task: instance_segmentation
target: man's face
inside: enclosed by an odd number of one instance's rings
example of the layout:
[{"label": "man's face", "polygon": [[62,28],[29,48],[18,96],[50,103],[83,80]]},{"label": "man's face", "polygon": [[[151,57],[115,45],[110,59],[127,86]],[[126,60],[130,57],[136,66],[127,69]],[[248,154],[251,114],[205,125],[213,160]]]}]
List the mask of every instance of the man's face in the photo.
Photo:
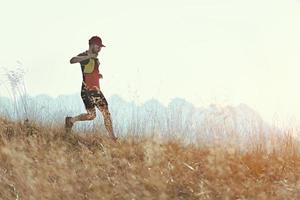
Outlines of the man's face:
[{"label": "man's face", "polygon": [[102,47],[96,44],[92,44],[92,52],[96,54],[98,54],[101,50]]}]

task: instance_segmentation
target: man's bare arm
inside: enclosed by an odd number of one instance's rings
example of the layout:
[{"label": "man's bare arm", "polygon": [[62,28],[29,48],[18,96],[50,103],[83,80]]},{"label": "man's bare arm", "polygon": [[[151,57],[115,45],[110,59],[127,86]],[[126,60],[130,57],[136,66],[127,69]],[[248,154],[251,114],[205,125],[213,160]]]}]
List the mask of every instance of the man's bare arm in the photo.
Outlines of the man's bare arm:
[{"label": "man's bare arm", "polygon": [[96,58],[97,56],[97,54],[87,54],[89,55],[78,56],[72,57],[70,60],[70,62],[71,64],[78,63],[91,58]]}]

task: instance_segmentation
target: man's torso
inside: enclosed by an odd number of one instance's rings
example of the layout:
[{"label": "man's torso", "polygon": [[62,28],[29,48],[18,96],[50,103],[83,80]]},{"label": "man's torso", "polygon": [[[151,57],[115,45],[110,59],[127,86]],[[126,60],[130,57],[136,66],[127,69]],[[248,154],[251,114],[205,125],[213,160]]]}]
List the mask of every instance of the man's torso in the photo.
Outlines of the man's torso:
[{"label": "man's torso", "polygon": [[[83,78],[82,89],[93,90],[100,90],[99,79],[100,78],[99,71],[99,67],[100,63],[98,59],[96,58],[91,58],[80,62],[82,74]],[[77,55],[80,56],[85,56],[87,55],[87,51]]]}]

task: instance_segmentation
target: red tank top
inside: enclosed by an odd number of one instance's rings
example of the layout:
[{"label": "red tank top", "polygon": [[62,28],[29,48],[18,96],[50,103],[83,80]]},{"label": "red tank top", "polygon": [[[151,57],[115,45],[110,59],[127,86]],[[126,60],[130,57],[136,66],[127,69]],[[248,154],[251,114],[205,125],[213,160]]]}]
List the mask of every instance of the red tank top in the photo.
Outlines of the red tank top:
[{"label": "red tank top", "polygon": [[[100,79],[99,70],[100,61],[96,58],[91,58],[80,62],[81,66],[82,76],[83,74],[83,80],[82,89],[95,90],[100,90],[99,77]],[[87,51],[83,53],[79,54],[79,56],[85,56],[87,55]]]}]

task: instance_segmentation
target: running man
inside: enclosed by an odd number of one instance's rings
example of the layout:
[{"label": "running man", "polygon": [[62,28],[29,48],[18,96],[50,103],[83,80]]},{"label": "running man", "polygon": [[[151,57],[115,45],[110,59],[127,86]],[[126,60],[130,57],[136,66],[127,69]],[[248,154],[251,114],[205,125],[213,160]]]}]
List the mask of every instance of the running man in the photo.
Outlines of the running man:
[{"label": "running man", "polygon": [[102,47],[106,47],[102,43],[101,37],[96,36],[92,36],[89,41],[89,49],[86,51],[70,59],[70,64],[80,63],[83,78],[81,90],[81,97],[85,106],[87,112],[74,117],[65,117],[65,127],[67,132],[70,132],[75,122],[80,121],[93,120],[96,116],[96,107],[100,110],[103,116],[106,129],[113,140],[117,139],[114,133],[113,129],[112,122],[106,99],[101,91],[99,83],[99,79],[104,77],[99,72],[99,67],[100,63],[97,57]]}]

